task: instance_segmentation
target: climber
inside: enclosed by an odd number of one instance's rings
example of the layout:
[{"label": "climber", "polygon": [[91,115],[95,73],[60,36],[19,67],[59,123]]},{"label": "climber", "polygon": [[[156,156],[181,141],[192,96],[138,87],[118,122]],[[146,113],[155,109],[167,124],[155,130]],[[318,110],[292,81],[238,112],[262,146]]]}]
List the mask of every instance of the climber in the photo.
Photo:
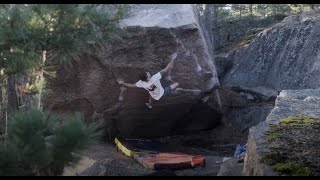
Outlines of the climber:
[{"label": "climber", "polygon": [[145,105],[150,109],[152,109],[152,105],[154,101],[154,100],[158,100],[163,96],[169,95],[175,89],[180,85],[176,82],[163,88],[161,84],[160,79],[166,74],[168,74],[173,66],[175,58],[176,58],[177,54],[175,52],[172,56],[171,54],[171,60],[166,67],[157,73],[152,76],[151,76],[150,72],[143,72],[139,74],[140,80],[134,84],[126,83],[123,81],[118,81],[119,85],[124,85],[128,87],[133,87],[142,88],[146,89],[149,93],[149,100]]}]

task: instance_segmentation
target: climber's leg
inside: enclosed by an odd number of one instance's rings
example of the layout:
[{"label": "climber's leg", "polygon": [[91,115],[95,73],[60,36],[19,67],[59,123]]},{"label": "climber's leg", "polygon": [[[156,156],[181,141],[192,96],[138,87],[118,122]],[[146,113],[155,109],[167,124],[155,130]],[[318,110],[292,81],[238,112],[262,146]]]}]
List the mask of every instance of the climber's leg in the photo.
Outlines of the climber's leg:
[{"label": "climber's leg", "polygon": [[149,100],[146,104],[145,102],[146,106],[150,109],[152,109],[152,105],[154,101],[152,97],[149,95]]},{"label": "climber's leg", "polygon": [[176,82],[170,85],[171,89],[171,91],[172,91],[179,86],[179,83]]},{"label": "climber's leg", "polygon": [[179,83],[176,82],[168,86],[164,87],[164,95],[162,96],[165,96],[171,94],[171,92],[179,86]]}]

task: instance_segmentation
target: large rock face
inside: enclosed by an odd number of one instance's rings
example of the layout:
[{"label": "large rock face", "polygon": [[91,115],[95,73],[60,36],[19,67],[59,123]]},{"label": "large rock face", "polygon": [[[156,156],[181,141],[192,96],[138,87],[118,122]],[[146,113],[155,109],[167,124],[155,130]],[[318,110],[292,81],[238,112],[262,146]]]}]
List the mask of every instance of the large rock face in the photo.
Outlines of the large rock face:
[{"label": "large rock face", "polygon": [[319,77],[320,73],[320,53],[319,49],[320,45],[320,17],[313,15],[297,15],[287,17],[280,23],[270,28],[263,31],[249,44],[245,45],[230,53],[224,56],[227,61],[222,63],[223,69],[219,71],[221,83],[225,85],[239,85],[251,87],[262,86],[279,91],[285,89],[318,88],[320,83]]},{"label": "large rock face", "polygon": [[276,100],[275,107],[268,116],[266,121],[261,123],[256,126],[251,128],[249,133],[247,149],[243,173],[250,176],[255,175],[259,176],[270,175],[276,175],[276,173],[272,170],[270,166],[262,163],[262,156],[270,151],[267,139],[266,134],[271,124],[275,124],[279,123],[279,120],[292,116],[301,114],[313,117],[318,118],[320,117],[320,89],[307,89],[305,90],[285,90],[281,92],[278,96]]},{"label": "large rock face", "polygon": [[[193,131],[213,128],[220,118],[220,114],[213,108],[201,103],[201,99],[206,92],[210,92],[219,87],[216,70],[212,58],[206,49],[191,5],[179,5],[132,5],[133,15],[129,18],[122,21],[121,26],[128,31],[123,40],[106,45],[103,51],[99,51],[95,56],[86,56],[72,68],[64,69],[59,69],[57,79],[50,81],[53,92],[46,98],[54,110],[62,112],[83,111],[88,121],[100,119],[105,120],[108,136],[118,135],[128,137],[151,137],[168,135],[177,132]],[[138,73],[149,71],[154,74],[164,68],[170,60],[169,56],[174,53],[178,54],[173,68],[168,76],[162,78],[163,87],[174,82],[180,82],[180,90],[156,102],[152,110],[147,109],[144,104],[148,99],[148,92],[143,89],[135,88],[124,89],[118,85],[117,80],[121,79],[129,83],[134,83],[139,80]]]}]

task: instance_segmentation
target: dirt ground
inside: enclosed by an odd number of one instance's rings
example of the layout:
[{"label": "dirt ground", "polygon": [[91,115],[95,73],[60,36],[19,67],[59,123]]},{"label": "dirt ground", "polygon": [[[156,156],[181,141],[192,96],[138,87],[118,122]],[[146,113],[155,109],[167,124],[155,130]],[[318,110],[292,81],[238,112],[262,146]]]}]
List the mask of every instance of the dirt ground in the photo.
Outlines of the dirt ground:
[{"label": "dirt ground", "polygon": [[102,164],[106,169],[104,173],[105,176],[157,176],[171,176],[175,175],[182,176],[188,175],[186,176],[210,175],[214,176],[218,173],[223,157],[232,157],[237,144],[244,143],[247,137],[246,135],[238,132],[231,127],[221,126],[211,130],[198,132],[192,134],[171,136],[155,139],[161,142],[175,147],[176,150],[184,153],[201,155],[205,156],[208,161],[206,168],[202,168],[173,171],[168,170],[158,171],[147,169],[138,163],[133,159],[125,156],[117,150],[113,142],[100,142],[94,145],[90,146],[90,148],[82,152],[82,154]]},{"label": "dirt ground", "polygon": [[[241,132],[234,128],[230,125],[221,125],[211,130],[203,131],[196,132],[191,134],[171,136],[163,138],[160,138],[160,141],[168,144],[175,145],[183,147],[189,147],[186,149],[192,153],[202,151],[209,151],[211,155],[220,156],[233,156],[234,152],[236,148],[237,144],[245,144],[247,140],[248,132]],[[194,150],[194,152],[191,151]]]},{"label": "dirt ground", "polygon": [[139,164],[133,159],[125,156],[121,153],[117,151],[116,147],[113,144],[105,142],[100,142],[98,143],[93,145],[88,149],[83,152],[83,155],[95,160],[107,168],[104,174],[106,176],[141,176],[153,173],[155,172],[154,170],[150,170],[145,168]]}]

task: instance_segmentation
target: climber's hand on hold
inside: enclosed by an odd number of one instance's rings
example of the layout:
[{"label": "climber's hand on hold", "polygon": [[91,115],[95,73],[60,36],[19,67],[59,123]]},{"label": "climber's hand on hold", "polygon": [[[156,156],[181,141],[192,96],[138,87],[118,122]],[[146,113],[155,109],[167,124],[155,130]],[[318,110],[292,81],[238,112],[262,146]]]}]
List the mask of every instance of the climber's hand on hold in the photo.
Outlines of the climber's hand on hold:
[{"label": "climber's hand on hold", "polygon": [[120,80],[117,82],[121,85],[125,84],[124,83],[124,81]]}]

